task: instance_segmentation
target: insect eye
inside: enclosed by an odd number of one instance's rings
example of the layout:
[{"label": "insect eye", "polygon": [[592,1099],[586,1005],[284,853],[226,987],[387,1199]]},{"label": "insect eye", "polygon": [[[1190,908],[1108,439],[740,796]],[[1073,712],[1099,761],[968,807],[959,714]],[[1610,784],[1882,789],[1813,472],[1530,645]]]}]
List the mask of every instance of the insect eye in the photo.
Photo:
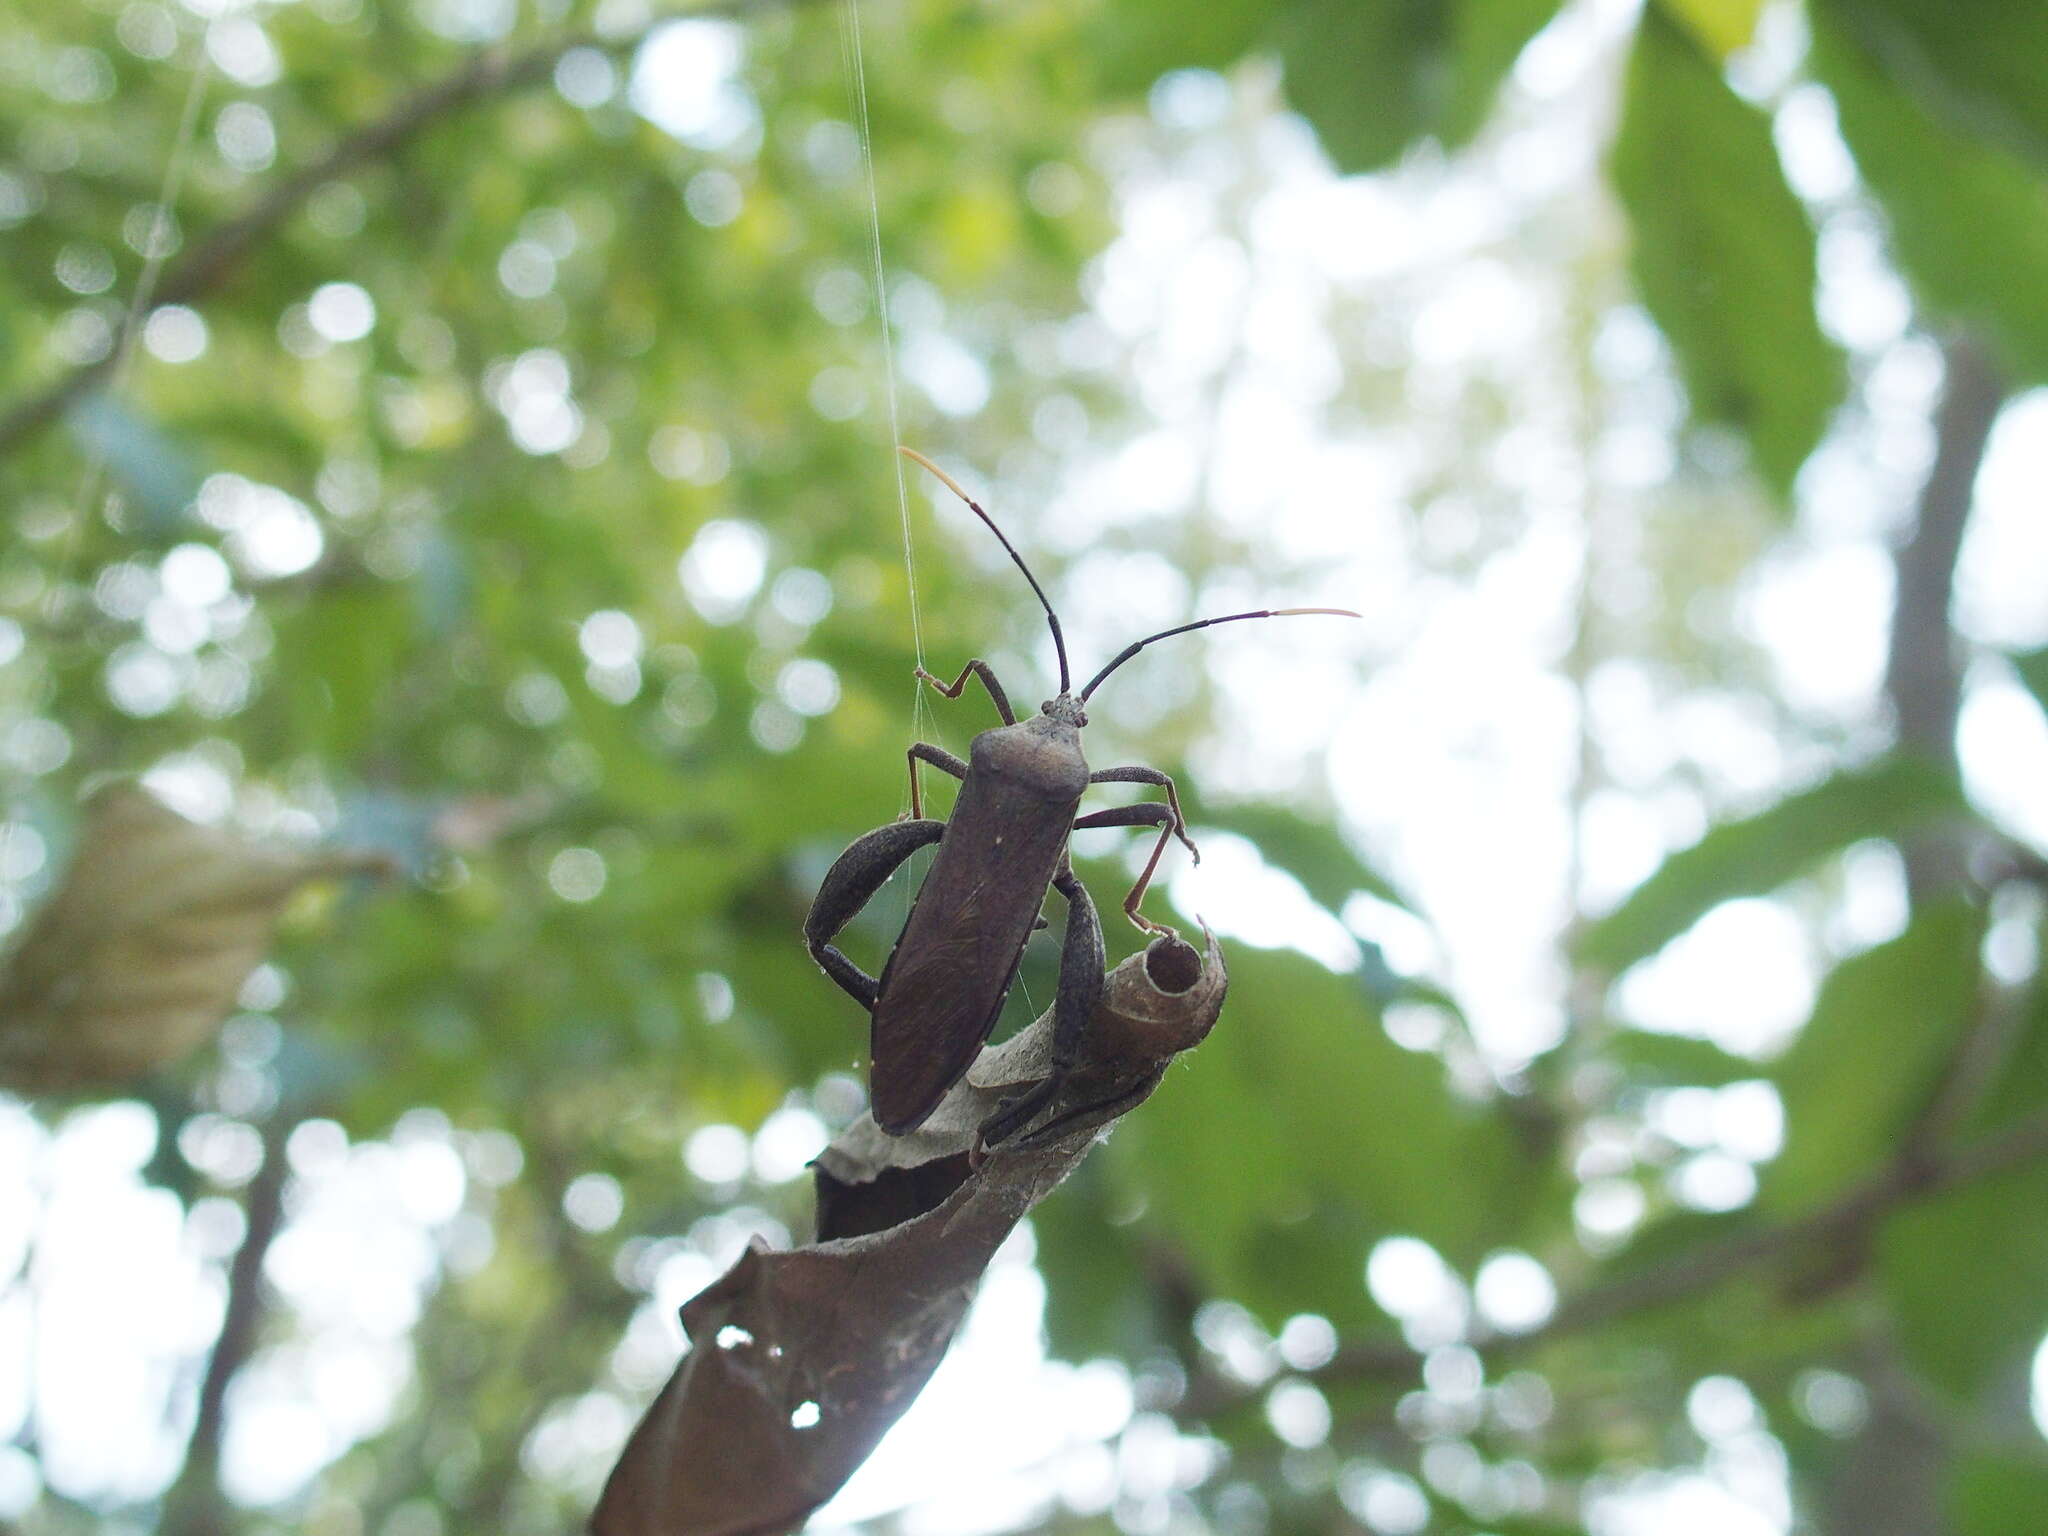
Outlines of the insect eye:
[{"label": "insect eye", "polygon": [[1043,700],[1040,706],[1040,713],[1045,714],[1049,714],[1052,712],[1054,701],[1050,700]]}]

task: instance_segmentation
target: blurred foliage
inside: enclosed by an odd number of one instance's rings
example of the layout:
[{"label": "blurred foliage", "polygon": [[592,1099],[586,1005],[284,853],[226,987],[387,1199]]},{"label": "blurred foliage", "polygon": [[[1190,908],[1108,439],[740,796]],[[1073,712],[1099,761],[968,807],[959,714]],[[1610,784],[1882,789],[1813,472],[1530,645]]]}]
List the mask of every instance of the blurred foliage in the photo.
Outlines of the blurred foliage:
[{"label": "blurred foliage", "polygon": [[1635,273],[1646,303],[1675,348],[1696,421],[1728,427],[1748,437],[1760,471],[1783,493],[1818,440],[1844,388],[1844,370],[1814,315],[1815,266],[1811,230],[1779,166],[1767,115],[1739,98],[1715,65],[1658,6],[1647,9],[1634,45],[1614,152],[1614,178],[1632,224]]},{"label": "blurred foliage", "polygon": [[1674,854],[1618,907],[1581,932],[1578,949],[1583,963],[1615,972],[1656,952],[1716,904],[1740,897],[1768,893],[1859,841],[1903,835],[1928,822],[1968,815],[1961,793],[1944,774],[1908,758],[1892,758],[1866,769],[1847,771],[1746,818],[1724,822],[1691,846]]},{"label": "blurred foliage", "polygon": [[1992,338],[2008,368],[2030,380],[2048,379],[2048,297],[2020,274],[2037,271],[2048,258],[2048,211],[2039,195],[2041,171],[1997,141],[1955,126],[1921,103],[1854,41],[1828,5],[1816,16],[1812,66],[1833,97],[1843,135],[1863,175],[1886,208],[1895,256],[1923,304]]},{"label": "blurred foliage", "polygon": [[[0,917],[25,932],[106,776],[135,775],[280,847],[316,838],[390,857],[406,881],[296,900],[218,1047],[138,1086],[161,1130],[150,1174],[188,1210],[248,1183],[185,1152],[228,1125],[335,1124],[359,1142],[441,1135],[466,1158],[470,1225],[444,1224],[395,1410],[271,1508],[164,1519],[164,1529],[540,1532],[581,1516],[629,1415],[670,1366],[673,1277],[751,1233],[804,1236],[802,1181],[678,1151],[794,1113],[833,1125],[857,1112],[862,1023],[801,955],[798,925],[831,856],[905,805],[902,746],[913,731],[961,748],[982,708],[913,699],[913,591],[900,550],[870,254],[874,234],[840,13],[802,0],[731,5],[715,31],[672,34],[641,0],[92,0],[0,10],[0,780]],[[1216,1528],[1326,1529],[1414,1499],[1442,1532],[1569,1532],[1617,1478],[1707,1454],[1686,1396],[1704,1377],[1741,1376],[1785,1446],[1801,1512],[1817,1504],[1869,1400],[1854,1374],[1871,1334],[1894,1340],[1955,1446],[1947,1499],[1962,1536],[2039,1527],[2048,1493],[2017,1383],[2047,1318],[2048,1251],[2008,1214],[2048,1198],[2038,1157],[1934,1188],[1947,1153],[2038,1126],[2048,1098],[2048,1018],[2037,963],[1989,965],[2001,933],[2038,941],[2039,901],[1963,881],[1884,944],[1830,947],[1809,1027],[1771,1061],[1628,1027],[1613,982],[1730,898],[1780,893],[1816,912],[1858,846],[2004,842],[1946,778],[1772,698],[1759,707],[1799,752],[1774,803],[1702,793],[1718,821],[1604,916],[1560,915],[1571,1039],[1534,1063],[1484,1060],[1446,974],[1232,944],[1225,1023],[1036,1220],[1053,1349],[1127,1361],[1146,1407],[1200,1402],[1220,1469],[1185,1498]],[[1747,0],[1650,0],[1610,60],[1609,193],[1549,289],[1588,353],[1633,292],[1663,337],[1695,449],[1602,549],[1648,597],[1590,618],[1569,665],[1582,686],[1604,649],[1681,688],[1756,687],[1727,614],[1814,448],[1861,381],[1816,313],[1816,196],[1784,167],[1772,113],[1820,85],[1922,325],[1973,327],[2020,384],[2048,381],[2048,12],[2031,0],[1809,0],[1810,51],[1772,63]],[[1145,426],[1128,354],[1085,312],[1120,215],[1110,163],[1168,154],[1156,83],[1224,71],[1249,117],[1292,108],[1339,171],[1416,178],[1478,151],[1546,29],[1585,23],[1547,0],[868,1],[861,50],[907,438],[965,466],[1050,582],[1076,542],[1033,524],[1079,453],[1121,447]],[[1493,380],[1446,400],[1408,370],[1414,329],[1366,282],[1333,302],[1333,421],[1451,444],[1415,491],[1414,540],[1435,581],[1469,576],[1534,514],[1470,466],[1513,453],[1514,390]],[[1428,912],[1312,791],[1259,803],[1204,786],[1224,691],[1190,661],[1148,701],[1135,678],[1091,734],[1091,754],[1179,773],[1198,829],[1241,832],[1330,916],[1361,902],[1426,933]],[[1023,703],[1048,660],[1038,613],[954,509],[912,494],[918,640],[937,667],[988,655]],[[1466,1281],[1489,1258],[1535,1258],[1566,1295],[1554,1329],[1487,1343],[1485,1387],[1458,1388],[1464,1354],[1379,1308],[1360,1274],[1388,1235],[1423,1238]],[[1784,1104],[1786,1148],[1733,1210],[1672,1193],[1687,1151],[1656,1113],[1765,1082]],[[1280,592],[1316,574],[1192,515],[1102,533],[1101,547]],[[20,1526],[55,1536],[161,1510],[80,1477],[41,1496]],[[1306,1444],[1265,1390],[1281,1369],[1331,1411],[1328,1435]],[[1798,1225],[1875,1182],[1897,1195],[1818,1244]],[[900,881],[850,931],[850,948],[879,955],[905,911]],[[634,72],[664,46],[735,61],[736,79]],[[276,1304],[254,1359],[285,1362],[305,1325]],[[1098,893],[1129,877],[1106,842],[1079,861]],[[88,383],[44,423],[20,413],[70,377]],[[1639,1223],[1589,1222],[1589,1196],[1637,1202]],[[109,367],[145,282],[163,302]],[[34,1414],[1,1429],[44,1474]],[[1502,235],[1561,249],[1554,212]],[[204,1366],[191,1364],[168,1412],[182,1433]],[[1012,1013],[1054,985],[1034,950]],[[2038,650],[2011,661],[2045,706],[2048,668]],[[1242,122],[1174,139],[1210,152]],[[1249,173],[1232,206],[1265,211]]]},{"label": "blurred foliage", "polygon": [[1787,1120],[1785,1147],[1765,1178],[1759,1204],[1767,1212],[1792,1215],[1819,1206],[1877,1170],[1907,1139],[1912,1117],[1926,1109],[1929,1094],[1974,1022],[1982,925],[1977,913],[1959,903],[1923,910],[1902,935],[1844,960],[1827,976],[1804,1030],[1774,1067]]}]

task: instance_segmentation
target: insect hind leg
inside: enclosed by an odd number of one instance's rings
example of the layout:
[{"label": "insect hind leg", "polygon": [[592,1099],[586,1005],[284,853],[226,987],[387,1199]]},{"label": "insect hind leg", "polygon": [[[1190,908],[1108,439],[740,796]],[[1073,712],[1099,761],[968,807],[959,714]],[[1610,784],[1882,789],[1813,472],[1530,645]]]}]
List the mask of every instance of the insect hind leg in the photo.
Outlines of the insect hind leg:
[{"label": "insect hind leg", "polygon": [[833,864],[822,881],[803,928],[807,949],[828,976],[866,1010],[872,1012],[879,986],[878,980],[864,972],[830,942],[858,913],[905,860],[918,849],[938,841],[945,831],[945,822],[921,819],[897,822],[868,833],[851,844]]},{"label": "insect hind leg", "polygon": [[1200,852],[1189,834],[1174,780],[1162,771],[1143,765],[1128,765],[1098,770],[1090,774],[1090,783],[1138,783],[1165,788],[1174,833],[1188,849],[1196,864],[1201,862]]},{"label": "insect hind leg", "polygon": [[1157,826],[1160,830],[1144,869],[1125,899],[1124,911],[1132,923],[1145,933],[1172,935],[1176,932],[1169,926],[1153,922],[1142,914],[1140,906],[1169,839],[1178,833],[1186,840],[1170,807],[1152,801],[1111,808],[1079,817],[1073,824],[1076,830],[1133,826]]},{"label": "insect hind leg", "polygon": [[977,1138],[981,1148],[993,1147],[1015,1135],[1055,1101],[1079,1056],[1082,1039],[1106,983],[1106,955],[1099,919],[1091,897],[1070,868],[1063,868],[1052,883],[1069,905],[1054,1013],[1050,1070],[1044,1080],[998,1107],[980,1126]]}]

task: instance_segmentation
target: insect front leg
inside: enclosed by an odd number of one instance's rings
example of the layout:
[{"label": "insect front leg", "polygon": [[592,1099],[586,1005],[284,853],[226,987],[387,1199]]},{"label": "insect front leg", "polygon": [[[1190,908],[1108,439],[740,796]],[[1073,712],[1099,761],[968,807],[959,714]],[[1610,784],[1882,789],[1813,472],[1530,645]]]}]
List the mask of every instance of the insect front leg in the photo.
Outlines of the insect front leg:
[{"label": "insect front leg", "polygon": [[924,761],[956,778],[964,780],[969,770],[968,763],[941,748],[927,743],[917,742],[909,748],[906,755],[908,765],[911,803],[909,817],[912,821],[922,817],[920,787],[917,765],[919,761]]},{"label": "insect front leg", "polygon": [[1124,909],[1129,920],[1143,932],[1172,935],[1176,930],[1144,918],[1139,908],[1169,838],[1179,832],[1173,807],[1151,802],[1107,809],[1075,819],[1074,830],[1128,826],[1159,826],[1160,832],[1141,875],[1125,899]]},{"label": "insect front leg", "polygon": [[1009,726],[1018,722],[1004,690],[989,665],[977,657],[969,661],[951,684],[947,684],[921,666],[916,667],[914,675],[950,700],[960,698],[969,675],[978,676],[986,688],[1004,723]]},{"label": "insect front leg", "polygon": [[993,1147],[1018,1132],[1056,1099],[1070,1070],[1078,1059],[1083,1036],[1106,984],[1106,954],[1097,911],[1085,888],[1065,862],[1052,883],[1069,905],[1054,1012],[1050,1072],[1039,1084],[1002,1104],[979,1128],[978,1139],[982,1147]]},{"label": "insect front leg", "polygon": [[852,843],[831,866],[820,886],[803,929],[808,951],[830,978],[867,1010],[873,1009],[879,985],[878,980],[864,972],[830,942],[852,919],[915,850],[938,841],[946,830],[944,821],[918,819],[897,822],[870,832]]}]

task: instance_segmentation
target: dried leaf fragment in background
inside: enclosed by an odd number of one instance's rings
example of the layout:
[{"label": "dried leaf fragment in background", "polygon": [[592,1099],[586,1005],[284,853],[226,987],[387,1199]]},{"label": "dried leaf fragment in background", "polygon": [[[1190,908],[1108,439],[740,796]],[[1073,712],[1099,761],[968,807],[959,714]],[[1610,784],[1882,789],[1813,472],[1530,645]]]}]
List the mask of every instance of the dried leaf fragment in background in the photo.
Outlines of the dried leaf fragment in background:
[{"label": "dried leaf fragment in background", "polygon": [[1050,1012],[1001,1045],[987,1048],[923,1126],[907,1137],[886,1136],[866,1115],[842,1132],[817,1160],[820,1240],[785,1253],[752,1246],[725,1275],[681,1309],[691,1347],[632,1436],[591,1519],[595,1536],[743,1536],[789,1530],[836,1492],[923,1388],[957,1329],[984,1268],[1017,1223],[1082,1161],[1105,1127],[1151,1094],[1173,1055],[1201,1041],[1219,1016],[1228,980],[1213,936],[1203,954],[1175,938],[1162,938],[1112,969],[1076,1067],[1044,1126],[972,1161],[978,1127],[1012,1090],[1042,1078],[1050,1047]]},{"label": "dried leaf fragment in background", "polygon": [[86,804],[80,839],[68,869],[0,969],[0,1084],[32,1094],[121,1087],[183,1056],[205,1041],[233,1006],[243,983],[267,950],[277,918],[292,893],[312,878],[385,868],[380,859],[275,846],[184,819],[132,782],[104,788]]}]

